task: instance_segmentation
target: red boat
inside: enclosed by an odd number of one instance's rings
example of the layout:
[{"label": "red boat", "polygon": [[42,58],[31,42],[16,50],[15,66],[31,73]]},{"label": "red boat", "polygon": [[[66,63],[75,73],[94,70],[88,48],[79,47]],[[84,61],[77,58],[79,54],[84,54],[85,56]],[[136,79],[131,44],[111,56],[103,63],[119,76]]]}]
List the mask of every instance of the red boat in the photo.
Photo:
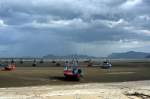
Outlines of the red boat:
[{"label": "red boat", "polygon": [[64,70],[64,74],[65,78],[80,78],[81,74],[77,71],[79,71],[79,69],[74,70],[76,69],[72,70],[74,69],[66,69],[68,70]]},{"label": "red boat", "polygon": [[3,71],[11,71],[16,69],[16,65],[14,64],[9,64],[5,66],[2,70]]},{"label": "red boat", "polygon": [[82,71],[80,67],[78,65],[78,61],[72,61],[71,64],[67,61],[65,64],[64,71],[64,75],[65,79],[68,79],[73,80],[71,79],[76,80],[74,79],[79,80],[82,75],[82,73],[81,75]]}]

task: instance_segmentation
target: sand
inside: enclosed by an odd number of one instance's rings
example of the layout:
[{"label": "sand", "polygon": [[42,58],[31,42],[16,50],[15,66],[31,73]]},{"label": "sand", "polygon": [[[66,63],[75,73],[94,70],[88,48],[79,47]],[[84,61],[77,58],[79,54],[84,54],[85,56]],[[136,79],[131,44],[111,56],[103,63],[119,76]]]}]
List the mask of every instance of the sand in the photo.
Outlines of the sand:
[{"label": "sand", "polygon": [[150,99],[150,80],[146,81],[138,81],[130,82],[112,83],[92,83],[73,85],[63,85],[53,86],[48,85],[42,86],[24,87],[20,87],[4,88],[0,88],[0,99]]}]

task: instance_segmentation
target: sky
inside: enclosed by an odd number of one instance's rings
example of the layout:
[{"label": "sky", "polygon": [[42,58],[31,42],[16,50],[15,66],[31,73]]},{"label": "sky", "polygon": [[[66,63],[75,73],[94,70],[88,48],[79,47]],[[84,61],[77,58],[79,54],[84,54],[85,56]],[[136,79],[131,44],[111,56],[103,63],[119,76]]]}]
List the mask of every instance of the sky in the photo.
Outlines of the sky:
[{"label": "sky", "polygon": [[92,56],[106,56],[114,52],[137,51],[150,52],[150,0],[0,0],[0,57],[25,56],[41,56],[49,54],[59,55],[78,54],[84,54]]}]

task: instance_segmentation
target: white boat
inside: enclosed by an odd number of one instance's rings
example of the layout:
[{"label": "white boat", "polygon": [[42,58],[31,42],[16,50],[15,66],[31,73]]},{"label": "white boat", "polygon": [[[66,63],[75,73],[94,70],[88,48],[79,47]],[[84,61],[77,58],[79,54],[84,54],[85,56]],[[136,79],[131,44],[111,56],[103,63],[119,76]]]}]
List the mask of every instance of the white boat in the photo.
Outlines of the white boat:
[{"label": "white boat", "polygon": [[112,67],[112,64],[108,61],[103,61],[101,68],[106,69],[108,69]]}]

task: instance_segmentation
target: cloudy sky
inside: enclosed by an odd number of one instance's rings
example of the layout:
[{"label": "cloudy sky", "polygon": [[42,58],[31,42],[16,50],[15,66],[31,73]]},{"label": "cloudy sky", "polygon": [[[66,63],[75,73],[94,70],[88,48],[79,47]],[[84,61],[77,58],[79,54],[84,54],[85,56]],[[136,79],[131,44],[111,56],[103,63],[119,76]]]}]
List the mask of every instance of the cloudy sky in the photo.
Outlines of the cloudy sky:
[{"label": "cloudy sky", "polygon": [[60,55],[73,54],[84,54],[96,56],[106,56],[113,52],[123,52],[132,50],[137,51],[150,52],[150,0],[0,0],[0,57],[17,56],[40,56],[48,54]]}]

